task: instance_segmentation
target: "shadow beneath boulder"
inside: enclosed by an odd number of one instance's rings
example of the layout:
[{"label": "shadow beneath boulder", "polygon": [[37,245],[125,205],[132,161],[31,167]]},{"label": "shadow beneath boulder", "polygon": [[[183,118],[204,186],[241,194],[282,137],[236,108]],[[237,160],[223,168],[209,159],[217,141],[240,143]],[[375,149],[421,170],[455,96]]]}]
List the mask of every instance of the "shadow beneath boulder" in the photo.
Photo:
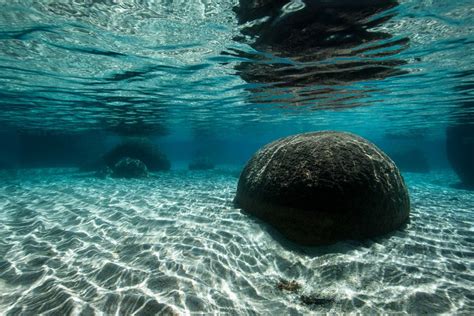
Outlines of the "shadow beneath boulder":
[{"label": "shadow beneath boulder", "polygon": [[243,215],[247,216],[255,223],[261,227],[261,230],[269,234],[271,238],[286,250],[296,253],[311,257],[318,257],[330,254],[347,254],[360,248],[369,248],[377,243],[381,243],[395,236],[404,237],[406,233],[405,231],[410,223],[410,219],[404,223],[397,229],[393,231],[376,237],[359,240],[347,240],[339,241],[329,245],[313,246],[306,246],[293,242],[287,238],[275,228],[261,219],[237,207]]}]

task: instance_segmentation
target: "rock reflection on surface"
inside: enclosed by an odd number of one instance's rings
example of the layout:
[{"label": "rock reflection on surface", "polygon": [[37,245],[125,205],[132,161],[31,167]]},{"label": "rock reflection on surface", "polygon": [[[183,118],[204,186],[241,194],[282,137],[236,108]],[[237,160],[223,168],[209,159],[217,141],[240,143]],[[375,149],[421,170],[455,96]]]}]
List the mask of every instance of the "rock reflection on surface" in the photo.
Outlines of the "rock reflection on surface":
[{"label": "rock reflection on surface", "polygon": [[251,100],[261,103],[289,102],[289,105],[307,105],[317,100],[317,108],[342,108],[364,105],[357,100],[367,95],[370,91],[347,89],[343,87],[359,81],[379,79],[407,73],[399,67],[407,63],[398,54],[408,47],[409,39],[405,37],[398,37],[377,29],[392,18],[396,13],[397,1],[296,1],[268,1],[240,0],[239,5],[234,8],[242,28],[242,37],[237,39],[248,43],[257,51],[253,53],[236,51],[232,53],[249,59],[236,67],[237,72],[247,83],[264,84],[250,89],[254,94]]}]

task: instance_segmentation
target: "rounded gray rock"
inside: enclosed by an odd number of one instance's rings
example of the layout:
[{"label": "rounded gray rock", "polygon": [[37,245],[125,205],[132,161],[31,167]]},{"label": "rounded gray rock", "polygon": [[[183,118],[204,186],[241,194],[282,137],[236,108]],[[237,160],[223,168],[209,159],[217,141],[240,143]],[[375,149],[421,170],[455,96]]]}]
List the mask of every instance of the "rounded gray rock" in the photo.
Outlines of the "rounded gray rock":
[{"label": "rounded gray rock", "polygon": [[269,223],[290,240],[305,245],[322,245],[348,239],[360,239],[373,237],[387,233],[399,227],[409,219],[410,205],[408,192],[402,176],[393,161],[372,143],[354,134],[330,131],[301,134],[280,139],[265,146],[253,156],[242,171],[234,201],[237,206]]},{"label": "rounded gray rock", "polygon": [[112,170],[112,176],[116,178],[141,178],[148,177],[148,169],[146,165],[141,161],[137,159],[133,159],[126,156],[117,162]]}]

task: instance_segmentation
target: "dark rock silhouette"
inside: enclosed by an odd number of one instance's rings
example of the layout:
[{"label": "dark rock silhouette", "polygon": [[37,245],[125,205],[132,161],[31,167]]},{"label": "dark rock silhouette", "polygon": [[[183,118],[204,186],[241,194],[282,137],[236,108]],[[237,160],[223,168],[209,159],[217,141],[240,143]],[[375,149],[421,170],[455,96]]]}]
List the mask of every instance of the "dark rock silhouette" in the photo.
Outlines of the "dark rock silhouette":
[{"label": "dark rock silhouette", "polygon": [[245,167],[240,177],[234,202],[237,206],[269,223],[290,240],[305,245],[318,245],[329,244],[340,240],[368,238],[387,233],[399,227],[409,219],[410,201],[405,183],[393,161],[374,145],[364,139],[353,134],[329,131],[320,132],[301,134],[280,139],[265,146],[252,157]]},{"label": "dark rock silhouette", "polygon": [[213,169],[215,166],[213,162],[208,158],[198,158],[190,162],[189,167],[188,165],[189,170],[206,170]]},{"label": "dark rock silhouette", "polygon": [[163,153],[154,145],[149,142],[142,140],[127,140],[114,148],[103,157],[105,164],[111,168],[113,168],[120,159],[127,157],[140,160],[145,164],[150,171],[154,171],[169,170],[171,165],[169,161]]},{"label": "dark rock silhouette", "polygon": [[326,298],[313,294],[309,295],[301,295],[300,297],[300,301],[305,305],[312,307],[316,307],[318,306],[330,304],[335,302],[335,299],[331,298]]},{"label": "dark rock silhouette", "polygon": [[302,286],[301,285],[301,284],[294,280],[288,281],[290,280],[280,279],[277,284],[277,289],[284,291],[292,292],[296,292],[300,290]]},{"label": "dark rock silhouette", "polygon": [[463,185],[466,187],[474,188],[474,124],[461,124],[457,125],[453,125],[448,127],[446,131],[446,146],[448,159],[452,167],[459,177]]},{"label": "dark rock silhouette", "polygon": [[137,159],[134,159],[127,157],[123,158],[116,163],[112,170],[113,171],[112,176],[116,178],[141,178],[148,177],[148,169],[146,165],[141,161]]}]

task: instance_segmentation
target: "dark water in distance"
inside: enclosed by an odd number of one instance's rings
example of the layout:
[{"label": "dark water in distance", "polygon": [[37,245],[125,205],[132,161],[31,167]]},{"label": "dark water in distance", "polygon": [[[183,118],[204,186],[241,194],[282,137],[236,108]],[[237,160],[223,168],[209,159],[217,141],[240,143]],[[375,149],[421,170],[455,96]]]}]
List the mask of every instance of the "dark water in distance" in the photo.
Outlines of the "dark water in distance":
[{"label": "dark water in distance", "polygon": [[[459,172],[448,160],[450,150],[464,168],[473,170],[474,108],[474,6],[472,1],[412,0],[392,1],[260,1],[264,9],[251,7],[251,1],[239,0],[17,1],[0,0],[0,314],[148,314],[158,313],[299,314],[334,312],[393,313],[472,313],[474,309],[473,286],[474,231],[473,226],[474,192],[460,183]],[[302,249],[278,239],[272,229],[242,213],[232,205],[238,174],[249,157],[262,145],[285,135],[327,129],[350,131],[368,138],[388,153],[399,165],[410,191],[412,203],[411,224],[392,235],[365,242],[345,242],[326,248]],[[127,138],[145,138],[158,145],[171,161],[171,170],[146,180],[99,179],[75,169],[96,158]],[[298,280],[303,286],[301,294],[327,299],[325,304],[308,306],[295,294],[283,293],[274,287],[280,278]],[[187,171],[188,162],[198,157],[209,157],[217,166],[213,171]]]}]

